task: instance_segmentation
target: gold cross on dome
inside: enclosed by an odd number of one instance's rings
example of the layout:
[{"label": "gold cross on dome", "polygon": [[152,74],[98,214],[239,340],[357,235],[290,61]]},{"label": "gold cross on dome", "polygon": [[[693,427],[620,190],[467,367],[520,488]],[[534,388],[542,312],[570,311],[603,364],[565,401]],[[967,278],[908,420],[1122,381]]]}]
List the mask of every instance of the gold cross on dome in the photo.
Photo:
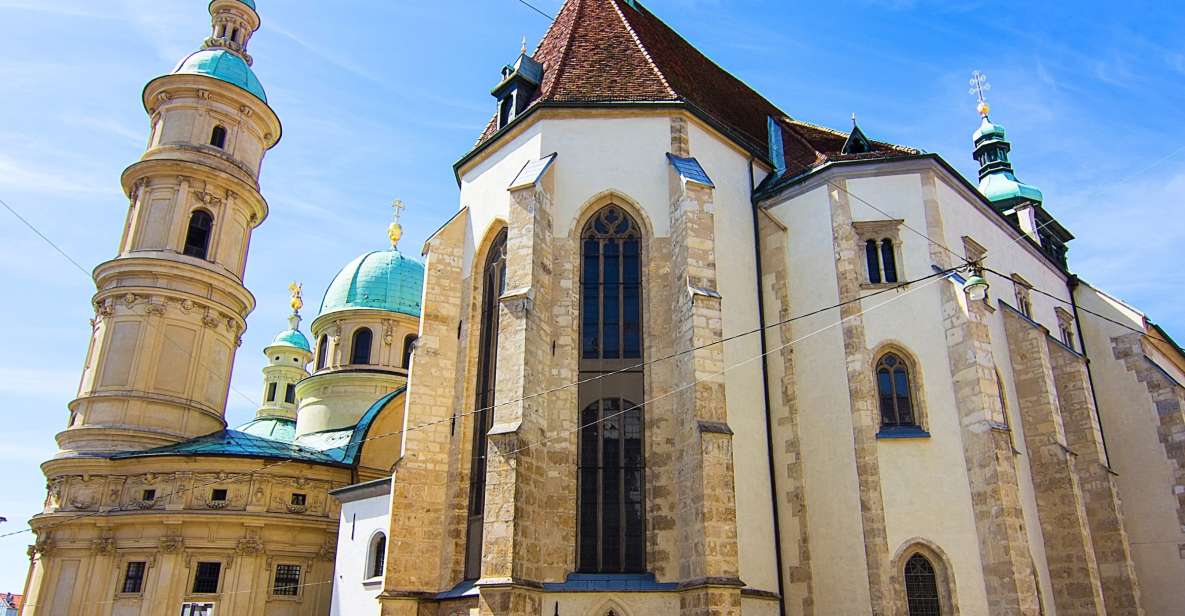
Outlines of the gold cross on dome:
[{"label": "gold cross on dome", "polygon": [[398,224],[400,220],[402,212],[407,206],[399,199],[393,201],[391,206],[394,212],[393,217],[393,222]]}]

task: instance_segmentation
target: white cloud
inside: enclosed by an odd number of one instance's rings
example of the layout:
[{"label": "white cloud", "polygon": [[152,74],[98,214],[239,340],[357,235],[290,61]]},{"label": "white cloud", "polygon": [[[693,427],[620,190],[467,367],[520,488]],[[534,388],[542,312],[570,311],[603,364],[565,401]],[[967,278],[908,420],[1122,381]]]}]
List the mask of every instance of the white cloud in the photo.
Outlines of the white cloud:
[{"label": "white cloud", "polygon": [[61,165],[45,168],[41,168],[0,153],[0,187],[33,193],[68,193],[111,194],[112,186],[110,179],[89,178],[63,173]]}]

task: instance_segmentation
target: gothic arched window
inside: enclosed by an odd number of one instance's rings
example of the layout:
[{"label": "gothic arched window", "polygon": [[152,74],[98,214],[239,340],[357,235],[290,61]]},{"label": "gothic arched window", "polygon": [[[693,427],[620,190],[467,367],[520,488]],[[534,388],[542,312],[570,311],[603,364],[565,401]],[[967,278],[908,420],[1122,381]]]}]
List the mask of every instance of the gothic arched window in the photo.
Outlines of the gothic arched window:
[{"label": "gothic arched window", "polygon": [[227,132],[226,128],[220,125],[216,125],[212,130],[210,144],[211,145],[220,149],[224,149],[227,136]]},{"label": "gothic arched window", "polygon": [[934,568],[930,561],[920,554],[915,554],[906,561],[904,568],[904,578],[909,616],[941,616],[941,609],[937,581]]},{"label": "gothic arched window", "polygon": [[914,410],[910,370],[908,364],[896,353],[889,352],[881,356],[875,368],[878,389],[882,428],[888,428],[908,426],[918,426]]},{"label": "gothic arched window", "polygon": [[610,205],[603,208],[588,221],[582,233],[582,359],[636,359],[641,357],[641,293],[640,235],[637,223],[620,207]]},{"label": "gothic arched window", "polygon": [[[645,571],[645,520],[644,411],[636,402],[644,399],[642,359],[643,353],[641,255],[642,239],[640,226],[622,207],[610,204],[595,212],[581,232],[581,321],[580,384],[578,484],[578,570],[582,572],[620,573]],[[612,379],[601,379],[610,372]]]},{"label": "gothic arched window", "polygon": [[207,259],[208,251],[214,222],[212,214],[202,209],[193,210],[189,221],[183,250],[183,254],[202,259]]},{"label": "gothic arched window", "polygon": [[588,405],[580,414],[579,463],[579,570],[583,572],[642,572],[645,565],[643,415],[642,407],[624,398],[605,398]]},{"label": "gothic arched window", "polygon": [[326,364],[328,343],[328,336],[323,334],[319,339],[315,367],[316,371],[325,368]]},{"label": "gothic arched window", "polygon": [[371,329],[363,327],[354,332],[352,340],[351,364],[364,365],[371,363],[371,349],[373,337]]},{"label": "gothic arched window", "polygon": [[477,579],[480,575],[480,566],[482,547],[486,477],[486,457],[489,431],[493,426],[499,320],[500,298],[505,289],[507,230],[503,229],[490,245],[482,272],[482,280],[477,390],[475,398],[474,428],[471,456],[469,501],[465,564],[465,579]]}]

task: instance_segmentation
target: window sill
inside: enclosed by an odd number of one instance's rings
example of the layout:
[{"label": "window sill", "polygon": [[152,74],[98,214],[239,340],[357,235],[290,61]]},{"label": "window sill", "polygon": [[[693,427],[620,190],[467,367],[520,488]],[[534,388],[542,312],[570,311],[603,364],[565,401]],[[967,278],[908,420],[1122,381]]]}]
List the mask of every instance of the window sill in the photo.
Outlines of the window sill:
[{"label": "window sill", "polygon": [[374,587],[381,585],[383,581],[383,577],[375,577],[366,579],[361,582],[362,586],[369,588]]},{"label": "window sill", "polygon": [[902,283],[898,282],[883,283],[873,283],[865,281],[860,284],[860,289],[866,291],[875,291],[894,288],[901,286]]},{"label": "window sill", "polygon": [[273,594],[269,593],[268,601],[275,601],[298,602],[302,600],[302,598],[299,594],[297,595],[281,595]]},{"label": "window sill", "polygon": [[930,438],[930,433],[918,427],[912,426],[896,427],[883,428],[876,434],[876,438],[881,439],[907,439]]}]

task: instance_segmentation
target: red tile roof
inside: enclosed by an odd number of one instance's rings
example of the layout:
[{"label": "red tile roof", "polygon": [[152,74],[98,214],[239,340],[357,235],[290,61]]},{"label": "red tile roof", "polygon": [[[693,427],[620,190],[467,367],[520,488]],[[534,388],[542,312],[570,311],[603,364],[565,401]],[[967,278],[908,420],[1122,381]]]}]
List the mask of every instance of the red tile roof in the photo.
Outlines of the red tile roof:
[{"label": "red tile roof", "polygon": [[[846,160],[854,156],[840,153],[848,134],[794,120],[748,86],[710,60],[639,3],[622,0],[566,0],[532,57],[544,66],[544,80],[530,104],[674,103],[687,105],[716,123],[744,148],[765,155],[768,142],[768,117],[773,117],[781,125],[786,168],[792,175],[831,160]],[[873,141],[874,151],[857,156],[861,158],[880,158],[917,154],[917,150]],[[478,142],[480,146],[496,133],[496,117],[487,127]]]}]

